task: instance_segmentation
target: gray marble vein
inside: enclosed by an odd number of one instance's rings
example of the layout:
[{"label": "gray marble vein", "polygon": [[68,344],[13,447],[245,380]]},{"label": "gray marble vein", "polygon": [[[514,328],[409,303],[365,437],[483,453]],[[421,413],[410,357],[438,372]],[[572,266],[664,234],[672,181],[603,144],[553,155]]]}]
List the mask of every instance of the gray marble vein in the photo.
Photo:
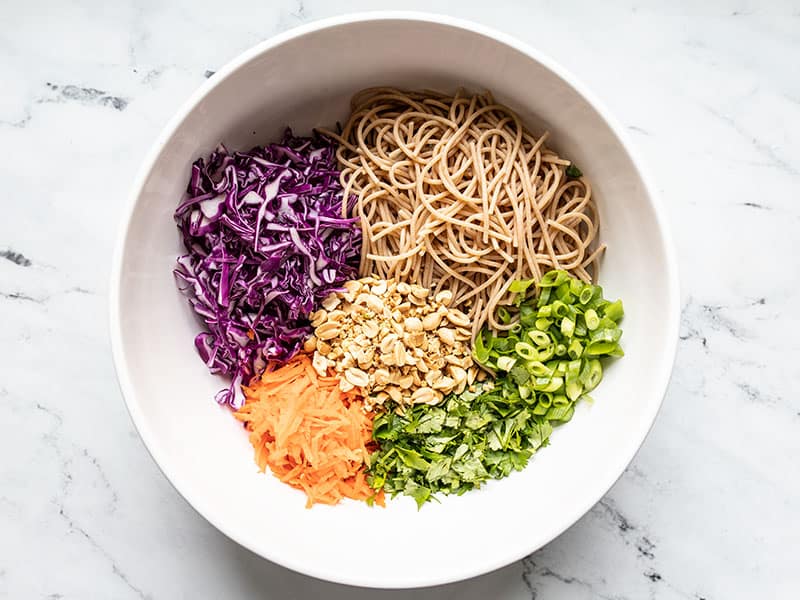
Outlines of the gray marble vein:
[{"label": "gray marble vein", "polygon": [[522,561],[473,580],[414,591],[367,590],[321,582],[272,565],[234,544],[199,517],[173,490],[146,453],[123,407],[111,364],[106,327],[109,259],[127,190],[148,147],[180,104],[232,57],[270,35],[319,18],[356,10],[398,7],[385,0],[164,3],[36,0],[5,5],[0,20],[0,139],[4,150],[0,164],[0,456],[0,598],[68,600],[90,598],[262,598],[534,600],[717,600],[800,597],[797,549],[800,545],[800,369],[796,368],[800,349],[800,255],[796,244],[800,205],[800,14],[796,2],[732,0],[662,3],[499,0],[490,6],[478,1],[408,0],[402,8],[449,12],[507,31],[554,57],[587,84],[621,120],[652,171],[675,233],[683,290],[680,340],[675,369],[664,406],[643,448],[606,497],[560,537]]},{"label": "gray marble vein", "polygon": [[10,249],[6,250],[0,251],[0,257],[4,258],[9,261],[10,261],[18,266],[25,267],[31,266],[32,262],[31,260],[21,253]]}]

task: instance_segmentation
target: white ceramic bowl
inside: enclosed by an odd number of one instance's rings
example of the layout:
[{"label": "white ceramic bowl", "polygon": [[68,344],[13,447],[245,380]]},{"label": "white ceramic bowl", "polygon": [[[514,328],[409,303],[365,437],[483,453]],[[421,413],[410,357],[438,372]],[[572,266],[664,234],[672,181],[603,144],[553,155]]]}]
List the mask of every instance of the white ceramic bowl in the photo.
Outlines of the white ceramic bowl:
[{"label": "white ceramic bowl", "polygon": [[[188,502],[226,535],[262,556],[294,570],[328,580],[372,587],[412,587],[446,583],[491,571],[535,551],[570,526],[603,496],[631,461],[655,419],[669,379],[678,333],[679,308],[678,279],[664,214],[621,128],[583,87],[551,59],[503,34],[447,17],[407,13],[369,13],[319,21],[272,38],[234,59],[198,90],[171,121],[147,157],[130,197],[113,267],[110,306],[112,348],[121,388],[136,427],[159,467]],[[300,133],[347,118],[350,95],[362,88],[381,84],[452,91],[458,86],[492,90],[498,99],[516,109],[534,131],[551,130],[553,146],[581,166],[592,182],[600,208],[603,240],[610,246],[600,272],[607,295],[625,299],[624,342],[626,357],[610,366],[592,404],[579,405],[573,420],[553,433],[551,443],[521,472],[460,497],[447,497],[418,511],[412,499],[399,497],[381,509],[354,502],[306,510],[303,494],[256,470],[248,440],[240,425],[211,399],[224,381],[208,374],[192,345],[198,326],[185,299],[178,294],[172,276],[173,262],[182,250],[172,215],[185,189],[191,163],[222,141],[233,149],[276,140],[287,123]]]}]

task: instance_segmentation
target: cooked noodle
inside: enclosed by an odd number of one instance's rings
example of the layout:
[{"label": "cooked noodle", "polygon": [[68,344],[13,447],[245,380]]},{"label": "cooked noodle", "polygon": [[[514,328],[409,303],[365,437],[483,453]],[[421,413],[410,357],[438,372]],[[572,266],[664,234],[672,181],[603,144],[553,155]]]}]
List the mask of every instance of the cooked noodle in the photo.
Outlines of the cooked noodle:
[{"label": "cooked noodle", "polygon": [[571,163],[544,146],[547,133],[538,138],[525,129],[519,118],[507,107],[496,103],[489,92],[472,96],[459,91],[454,97],[430,91],[408,92],[392,88],[372,88],[361,91],[352,99],[352,114],[340,135],[325,131],[340,142],[338,154],[345,197],[357,197],[352,212],[361,218],[363,237],[360,274],[413,281],[436,291],[451,289],[454,303],[472,318],[474,336],[485,323],[498,332],[514,325],[496,320],[496,307],[513,302],[515,296],[506,290],[515,279],[538,279],[550,268],[563,269],[586,282],[596,275],[598,258],[605,247],[597,244],[598,217],[589,182],[584,177],[571,179],[565,171]]}]

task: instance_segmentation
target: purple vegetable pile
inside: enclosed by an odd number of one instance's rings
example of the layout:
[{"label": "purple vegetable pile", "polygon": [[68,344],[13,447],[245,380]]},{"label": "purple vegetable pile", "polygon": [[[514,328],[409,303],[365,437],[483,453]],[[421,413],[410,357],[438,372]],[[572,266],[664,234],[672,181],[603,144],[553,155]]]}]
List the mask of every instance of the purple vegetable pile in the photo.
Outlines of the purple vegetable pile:
[{"label": "purple vegetable pile", "polygon": [[272,361],[283,362],[293,355],[312,331],[306,316],[332,291],[340,289],[343,282],[356,277],[361,249],[361,233],[357,220],[342,218],[342,193],[333,140],[318,135],[312,138],[294,137],[289,129],[281,142],[243,152],[228,152],[222,145],[205,161],[201,158],[193,164],[187,197],[174,214],[188,253],[178,259],[175,274],[179,287],[208,329],[195,338],[196,348],[212,373],[230,376],[232,385],[216,394],[217,401],[239,408],[244,400],[240,387]]}]

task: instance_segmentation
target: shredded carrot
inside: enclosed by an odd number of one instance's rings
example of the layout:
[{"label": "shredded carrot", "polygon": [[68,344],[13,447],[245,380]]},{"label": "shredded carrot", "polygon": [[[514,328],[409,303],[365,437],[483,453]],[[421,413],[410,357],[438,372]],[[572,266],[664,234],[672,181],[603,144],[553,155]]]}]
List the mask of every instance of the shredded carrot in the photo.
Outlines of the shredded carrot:
[{"label": "shredded carrot", "polygon": [[353,392],[341,392],[336,377],[320,377],[314,369],[308,355],[300,353],[280,368],[266,371],[244,388],[246,403],[234,414],[250,432],[250,441],[255,450],[255,461],[263,472],[268,467],[282,481],[307,493],[307,508],[316,503],[336,504],[344,497],[375,502],[384,506],[383,491],[376,492],[369,486],[365,474],[366,461],[372,446],[372,421],[362,408],[362,398]]}]

